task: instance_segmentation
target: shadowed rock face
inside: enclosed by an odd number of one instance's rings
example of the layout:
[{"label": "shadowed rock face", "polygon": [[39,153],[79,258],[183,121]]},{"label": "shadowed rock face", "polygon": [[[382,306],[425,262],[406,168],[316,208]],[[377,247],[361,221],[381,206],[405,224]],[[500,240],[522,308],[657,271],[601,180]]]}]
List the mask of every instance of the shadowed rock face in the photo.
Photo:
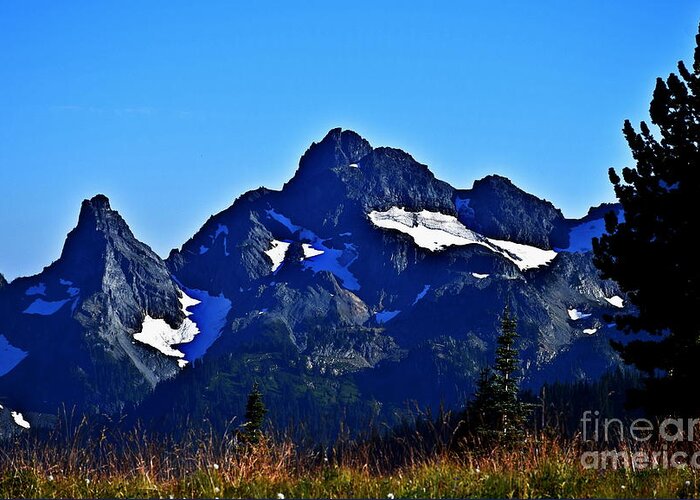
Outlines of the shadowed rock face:
[{"label": "shadowed rock face", "polygon": [[[605,332],[591,337],[582,330],[604,331],[603,315],[615,309],[604,299],[620,293],[612,283],[599,280],[588,253],[562,253],[543,268],[521,271],[513,261],[480,245],[454,246],[435,253],[417,246],[409,235],[373,226],[367,214],[399,207],[411,212],[429,211],[456,217],[468,228],[487,237],[533,246],[537,249],[567,248],[569,230],[580,221],[567,221],[553,205],[521,190],[504,177],[490,176],[475,182],[472,189],[458,190],[440,180],[407,153],[393,148],[374,148],[354,132],[335,129],[305,153],[295,175],[280,192],[260,189],[242,196],[223,212],[213,216],[180,250],[173,251],[167,261],[170,269],[185,285],[224,294],[234,303],[225,332],[205,357],[218,374],[229,373],[242,387],[253,380],[248,369],[255,365],[256,377],[287,381],[293,394],[298,386],[319,388],[319,384],[350,385],[360,394],[354,404],[361,406],[371,400],[384,403],[389,413],[409,398],[427,405],[456,404],[468,397],[479,370],[492,359],[500,312],[508,302],[519,318],[526,382],[532,388],[544,380],[594,378],[620,362],[609,348]],[[200,387],[196,366],[192,380],[168,382],[169,389],[159,388],[145,406],[155,413],[173,387]],[[290,395],[275,411],[280,416],[304,412]],[[277,264],[266,254],[279,243],[287,247]],[[569,308],[577,308],[591,315],[577,322],[570,319]],[[229,401],[219,411],[236,414],[243,410]],[[322,254],[306,257],[309,248]],[[252,363],[241,371],[237,363]],[[233,391],[233,400],[244,395]],[[305,393],[306,402],[315,398]]]},{"label": "shadowed rock face", "polygon": [[533,245],[543,248],[565,247],[566,232],[563,226],[565,221],[561,211],[548,202],[523,191],[514,185],[509,179],[496,175],[491,175],[474,182],[472,189],[459,192],[458,196],[469,201],[463,204],[459,214],[462,221],[469,227],[485,235],[495,238]]},{"label": "shadowed rock face", "polygon": [[18,279],[3,289],[0,303],[3,313],[0,328],[12,345],[29,354],[7,375],[0,378],[0,392],[14,396],[19,404],[36,404],[44,410],[64,402],[88,407],[114,410],[129,402],[138,401],[160,381],[174,375],[178,369],[175,360],[161,355],[154,349],[133,340],[133,334],[140,331],[145,315],[163,319],[173,327],[179,326],[185,318],[178,300],[180,293],[164,263],[148,246],[138,241],[120,215],[110,207],[109,200],[102,194],[82,203],[77,225],[68,235],[60,258],[37,276]]},{"label": "shadowed rock face", "polygon": [[315,176],[321,174],[325,171],[348,165],[355,164],[372,151],[371,144],[356,133],[352,131],[337,128],[332,130],[318,143],[313,143],[300,159],[299,168],[289,184],[304,181],[313,182]]},{"label": "shadowed rock face", "polygon": [[3,275],[0,272],[0,288],[1,288],[7,285],[7,282]]},{"label": "shadowed rock face", "polygon": [[144,312],[163,318],[173,326],[179,325],[184,318],[178,303],[179,292],[162,260],[146,245],[137,240],[119,213],[111,209],[108,198],[99,195],[83,202],[77,227],[69,233],[60,259],[50,269],[68,276],[87,287],[93,301],[99,301],[116,316],[125,326],[135,329],[141,325]]},{"label": "shadowed rock face", "polygon": [[[268,405],[276,422],[301,419],[320,432],[342,417],[358,422],[364,417],[391,418],[411,399],[421,406],[460,405],[469,395],[481,369],[492,361],[500,314],[507,302],[518,318],[525,385],[535,388],[544,381],[594,378],[619,363],[607,342],[614,333],[603,317],[617,308],[606,300],[620,294],[614,284],[600,280],[582,241],[610,206],[591,211],[576,234],[578,254],[562,251],[538,269],[518,266],[517,245],[501,252],[484,243],[487,237],[525,246],[525,254],[568,247],[569,235],[582,221],[566,220],[555,206],[521,190],[504,177],[492,176],[476,181],[471,189],[456,189],[439,179],[407,153],[397,149],[372,146],[355,132],[334,129],[305,152],[293,177],[279,192],[262,188],[241,195],[230,207],[209,218],[181,248],[172,251],[165,264],[148,246],[136,240],[127,225],[102,194],[83,202],[77,226],[68,236],[61,257],[37,276],[18,279],[0,290],[0,332],[16,348],[30,353],[8,374],[0,377],[0,394],[44,411],[64,400],[111,411],[147,398],[134,413],[164,426],[181,427],[186,419],[222,424],[244,411],[245,396],[255,380],[267,387]],[[221,319],[221,331],[202,359],[180,371],[174,359],[133,340],[147,314],[177,328],[185,318],[178,300],[180,287],[231,302],[232,307]],[[432,227],[421,226],[425,239],[471,235],[473,243],[432,251],[420,245],[408,233],[419,228],[419,220],[429,220]],[[386,212],[395,207],[411,214],[403,230],[377,227],[368,216],[373,211]],[[45,316],[22,313],[38,298],[50,302],[67,300],[55,313]],[[211,323],[206,303],[195,321]],[[574,321],[573,309],[586,315]]]}]

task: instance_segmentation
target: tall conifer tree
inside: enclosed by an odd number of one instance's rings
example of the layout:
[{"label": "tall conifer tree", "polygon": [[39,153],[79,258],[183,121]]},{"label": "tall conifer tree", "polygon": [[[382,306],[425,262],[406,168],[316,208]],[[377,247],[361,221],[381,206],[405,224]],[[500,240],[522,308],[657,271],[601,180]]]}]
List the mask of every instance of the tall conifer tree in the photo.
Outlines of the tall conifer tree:
[{"label": "tall conifer tree", "polygon": [[518,335],[516,329],[517,323],[507,307],[501,319],[501,330],[497,339],[496,356],[493,368],[484,370],[481,375],[475,397],[470,406],[469,411],[472,421],[476,421],[476,433],[488,442],[513,443],[519,441],[524,435],[527,412],[527,407],[519,400],[519,379],[517,375],[519,368],[519,352],[515,346]]},{"label": "tall conifer tree", "polygon": [[698,378],[695,367],[700,357],[700,329],[695,317],[700,307],[700,259],[695,241],[700,233],[700,219],[696,209],[700,193],[700,37],[699,33],[691,72],[682,61],[678,63],[678,75],[672,74],[665,80],[658,77],[650,107],[651,122],[659,128],[660,136],[654,137],[648,125],[642,121],[638,133],[627,120],[623,130],[636,162],[635,168],[623,168],[621,177],[611,168],[609,176],[624,212],[624,220],[612,212],[606,215],[606,235],[594,241],[595,263],[604,277],[615,280],[627,294],[627,299],[634,307],[614,317],[618,328],[628,333],[647,332],[657,338],[636,337],[632,342],[614,344],[626,362],[633,364],[647,374],[645,391],[635,400],[655,413],[696,414],[700,408],[700,401],[695,396]]}]

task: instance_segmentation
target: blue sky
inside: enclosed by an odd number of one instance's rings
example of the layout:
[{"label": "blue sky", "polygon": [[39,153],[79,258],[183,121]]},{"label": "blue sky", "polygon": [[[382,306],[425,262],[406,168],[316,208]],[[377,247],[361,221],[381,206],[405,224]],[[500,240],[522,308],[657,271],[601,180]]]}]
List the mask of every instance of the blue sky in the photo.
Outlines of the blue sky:
[{"label": "blue sky", "polygon": [[309,145],[335,126],[356,130],[373,144],[400,147],[431,167],[437,176],[459,187],[470,187],[474,180],[492,172],[506,175],[528,191],[554,202],[568,216],[582,216],[589,206],[614,199],[606,177],[608,167],[630,165],[630,156],[620,131],[624,119],[644,120],[655,78],[674,70],[677,59],[690,60],[700,14],[698,1],[525,1],[385,2],[359,0],[342,2],[141,2],[37,2],[28,0],[0,4],[0,271],[8,277],[35,273],[58,257],[65,235],[76,223],[80,201],[99,192],[107,194],[138,236],[163,256],[190,237],[209,215],[227,207],[240,193],[262,185],[277,189],[294,173],[299,157]]}]

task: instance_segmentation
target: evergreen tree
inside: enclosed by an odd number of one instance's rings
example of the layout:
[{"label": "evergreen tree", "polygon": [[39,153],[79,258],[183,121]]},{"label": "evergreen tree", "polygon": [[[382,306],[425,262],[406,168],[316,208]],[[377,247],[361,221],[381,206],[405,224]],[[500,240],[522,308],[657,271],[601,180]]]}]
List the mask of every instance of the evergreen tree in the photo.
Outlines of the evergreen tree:
[{"label": "evergreen tree", "polygon": [[524,436],[525,425],[528,412],[526,406],[519,398],[519,380],[516,374],[519,368],[519,353],[515,346],[518,335],[516,329],[517,323],[506,307],[501,320],[501,331],[497,339],[496,356],[493,368],[482,371],[475,396],[468,410],[471,420],[476,422],[476,434],[487,442],[499,442],[503,444],[511,444],[521,440]]},{"label": "evergreen tree", "polygon": [[614,317],[617,327],[627,333],[645,332],[657,336],[644,339],[639,336],[624,345],[617,343],[613,344],[626,362],[631,363],[646,373],[645,390],[635,401],[656,414],[696,414],[700,408],[700,400],[694,397],[697,377],[693,368],[700,358],[700,329],[694,316],[700,308],[700,264],[694,240],[700,232],[700,219],[694,211],[700,196],[700,37],[698,33],[692,73],[681,60],[678,64],[678,75],[672,73],[665,81],[658,77],[650,108],[651,122],[659,128],[660,139],[655,138],[645,122],[641,122],[639,134],[627,120],[623,130],[636,162],[636,168],[623,168],[621,177],[611,168],[609,176],[624,211],[624,221],[611,212],[606,217],[607,234],[594,241],[595,263],[604,278],[615,280],[627,294],[627,299],[636,307]]},{"label": "evergreen tree", "polygon": [[244,425],[244,436],[247,441],[254,444],[259,442],[263,434],[262,429],[264,420],[267,410],[262,399],[262,394],[260,391],[257,381],[253,386],[251,391],[248,396],[247,401],[245,417],[246,421]]}]

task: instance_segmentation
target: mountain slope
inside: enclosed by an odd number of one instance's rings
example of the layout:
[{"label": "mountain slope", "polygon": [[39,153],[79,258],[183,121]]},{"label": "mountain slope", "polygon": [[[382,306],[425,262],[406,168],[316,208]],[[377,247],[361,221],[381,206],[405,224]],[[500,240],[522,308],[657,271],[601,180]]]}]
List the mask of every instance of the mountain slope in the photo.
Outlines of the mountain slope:
[{"label": "mountain slope", "polygon": [[550,248],[560,246],[565,237],[563,229],[564,219],[562,213],[551,204],[519,189],[509,179],[496,175],[491,175],[474,182],[473,189],[458,191],[458,205],[460,220],[473,229],[487,236],[535,246],[542,248]]},{"label": "mountain slope", "polygon": [[[9,346],[4,357],[5,375],[0,378],[0,392],[17,406],[52,412],[62,403],[114,411],[128,402],[138,401],[159,382],[176,374],[179,370],[177,359],[163,355],[154,347],[163,332],[178,330],[186,321],[181,292],[162,261],[149,247],[137,240],[119,214],[112,210],[106,197],[99,195],[82,203],[77,226],[68,235],[60,258],[36,276],[17,279],[0,292],[0,332]],[[137,341],[138,334],[149,334],[144,329],[150,319],[164,324],[155,326],[148,343]]]},{"label": "mountain slope", "polygon": [[493,356],[499,315],[508,302],[518,317],[526,386],[535,388],[544,381],[593,378],[620,365],[606,338],[614,333],[601,318],[615,310],[619,291],[614,284],[599,280],[588,250],[568,242],[581,239],[580,223],[595,226],[582,237],[596,236],[604,210],[583,221],[568,221],[552,204],[520,190],[504,177],[491,176],[476,182],[471,190],[458,190],[435,178],[429,169],[401,150],[373,147],[354,132],[335,129],[305,153],[293,178],[279,191],[260,189],[243,195],[231,207],[214,216],[180,249],[172,252],[166,263],[183,285],[223,294],[233,302],[229,323],[198,366],[156,390],[143,409],[150,417],[174,423],[188,408],[177,404],[165,414],[159,409],[176,394],[214,386],[218,388],[198,410],[213,420],[223,415],[240,414],[245,393],[255,379],[267,387],[277,421],[300,416],[316,421],[315,413],[354,415],[358,420],[375,413],[371,402],[379,403],[381,418],[387,418],[413,399],[421,405],[460,404],[470,393],[480,370]]},{"label": "mountain slope", "polygon": [[603,316],[627,305],[615,284],[600,280],[591,260],[591,238],[602,234],[604,213],[618,206],[599,206],[581,220],[567,220],[554,205],[523,191],[501,176],[490,176],[474,182],[472,189],[454,189],[403,150],[372,146],[355,132],[334,129],[305,152],[293,177],[279,192],[262,188],[243,194],[230,207],[215,215],[164,262],[134,236],[103,195],[84,202],[77,227],[68,236],[61,258],[35,277],[17,279],[0,290],[0,390],[21,410],[49,410],[64,401],[107,412],[138,404],[131,417],[142,417],[160,430],[176,430],[204,420],[222,428],[244,411],[245,397],[254,381],[260,382],[277,426],[302,421],[315,436],[331,438],[340,419],[357,429],[369,421],[392,421],[413,400],[420,406],[460,406],[471,393],[479,371],[493,359],[499,316],[507,303],[517,316],[525,387],[538,388],[544,381],[594,379],[621,364],[607,340],[617,334]]}]

